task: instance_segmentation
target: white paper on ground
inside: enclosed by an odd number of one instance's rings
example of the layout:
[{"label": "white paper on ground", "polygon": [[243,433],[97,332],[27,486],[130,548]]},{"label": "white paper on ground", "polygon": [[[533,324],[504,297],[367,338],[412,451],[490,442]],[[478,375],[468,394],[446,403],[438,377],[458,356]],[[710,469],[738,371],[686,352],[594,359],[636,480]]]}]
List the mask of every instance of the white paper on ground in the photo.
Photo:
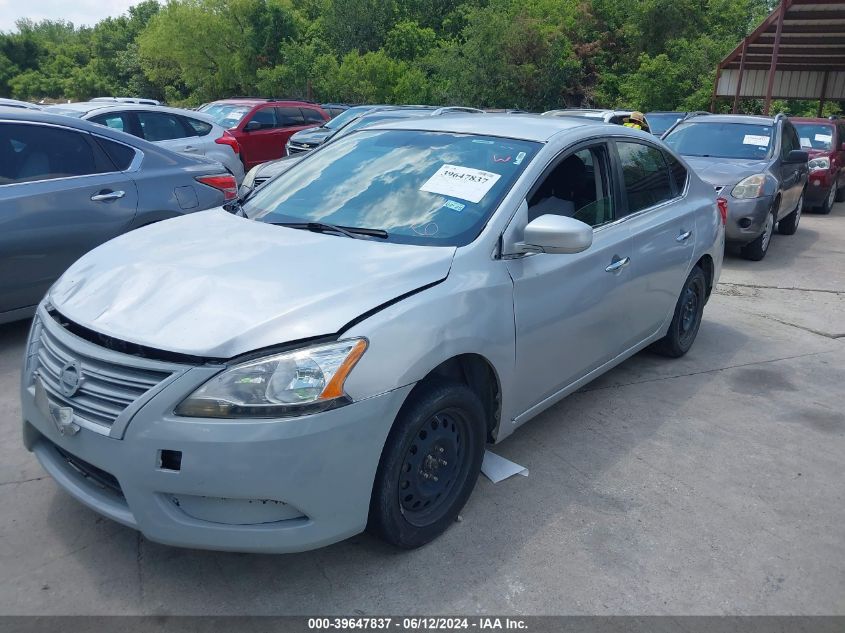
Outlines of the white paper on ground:
[{"label": "white paper on ground", "polygon": [[528,476],[529,472],[527,468],[508,460],[485,449],[485,451],[481,468],[482,473],[490,479],[494,483],[498,483],[514,475]]},{"label": "white paper on ground", "polygon": [[475,203],[479,202],[500,178],[500,174],[477,169],[447,164],[443,164],[419,189],[428,192],[457,198]]}]

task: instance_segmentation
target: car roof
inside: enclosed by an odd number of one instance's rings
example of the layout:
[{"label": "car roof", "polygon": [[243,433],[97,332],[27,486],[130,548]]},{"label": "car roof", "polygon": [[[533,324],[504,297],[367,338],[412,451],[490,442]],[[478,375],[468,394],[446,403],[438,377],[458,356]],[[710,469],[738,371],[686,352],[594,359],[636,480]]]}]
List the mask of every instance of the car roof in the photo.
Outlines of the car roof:
[{"label": "car roof", "polygon": [[587,126],[607,126],[617,133],[620,127],[589,119],[573,117],[543,117],[539,115],[526,115],[516,118],[508,114],[489,113],[483,116],[457,113],[453,114],[449,113],[441,116],[426,116],[403,120],[390,121],[375,124],[366,128],[368,130],[383,129],[411,130],[462,133],[504,137],[532,141],[545,142],[560,132]]},{"label": "car roof", "polygon": [[775,123],[774,117],[758,115],[709,114],[692,117],[681,122],[683,123],[729,123],[748,124],[771,125]]},{"label": "car roof", "polygon": [[811,123],[820,124],[835,125],[838,123],[845,123],[845,120],[833,119],[833,120],[823,117],[790,117],[789,120],[795,122]]},{"label": "car roof", "polygon": [[209,123],[216,124],[211,116],[203,112],[165,106],[135,103],[95,102],[76,102],[78,103],[60,104],[50,107],[55,109],[50,111],[60,114],[60,110],[70,110],[83,112],[83,116],[94,111],[98,114],[106,114],[112,112],[139,111],[145,111],[176,114],[195,118]]},{"label": "car roof", "polygon": [[14,99],[4,98],[0,97],[0,105],[8,107],[17,108],[22,108],[34,110],[38,110],[43,109],[39,105],[24,101]]},{"label": "car roof", "polygon": [[590,109],[569,108],[563,109],[550,110],[542,113],[542,116],[578,116],[588,118],[600,118],[608,114],[619,116],[617,115],[627,116],[631,114],[632,110],[597,109]]},{"label": "car roof", "polygon": [[216,100],[205,105],[223,104],[256,106],[259,105],[274,105],[272,106],[282,105],[295,106],[300,107],[307,106],[320,109],[321,105],[311,102],[296,100],[276,100],[254,97],[234,97],[226,99]]}]

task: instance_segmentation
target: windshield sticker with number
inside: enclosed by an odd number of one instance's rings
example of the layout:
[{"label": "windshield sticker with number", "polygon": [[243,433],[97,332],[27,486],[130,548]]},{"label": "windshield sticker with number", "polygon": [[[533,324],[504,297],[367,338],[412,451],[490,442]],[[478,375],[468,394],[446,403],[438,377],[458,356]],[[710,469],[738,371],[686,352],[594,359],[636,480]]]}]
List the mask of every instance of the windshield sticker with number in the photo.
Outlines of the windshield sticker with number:
[{"label": "windshield sticker with number", "polygon": [[816,134],[815,137],[815,141],[821,142],[828,143],[832,140],[832,135],[826,134]]},{"label": "windshield sticker with number", "polygon": [[444,164],[420,187],[420,191],[458,198],[477,204],[484,197],[500,178],[500,174],[477,169],[448,164]]},{"label": "windshield sticker with number", "polygon": [[752,135],[746,134],[743,140],[743,144],[748,145],[752,145],[764,147],[768,147],[770,139],[766,136],[760,135]]}]

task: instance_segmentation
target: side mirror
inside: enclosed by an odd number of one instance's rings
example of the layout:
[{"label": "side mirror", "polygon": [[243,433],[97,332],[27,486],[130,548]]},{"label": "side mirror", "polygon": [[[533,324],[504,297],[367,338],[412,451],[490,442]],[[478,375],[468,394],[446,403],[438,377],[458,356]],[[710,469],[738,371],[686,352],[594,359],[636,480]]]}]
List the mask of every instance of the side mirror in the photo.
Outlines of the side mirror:
[{"label": "side mirror", "polygon": [[246,124],[244,131],[246,132],[250,132],[262,129],[262,124],[257,121],[251,121]]},{"label": "side mirror", "polygon": [[783,162],[789,164],[795,164],[806,163],[809,159],[809,155],[807,151],[799,150],[791,150]]},{"label": "side mirror", "polygon": [[527,253],[539,253],[572,254],[582,252],[591,246],[593,238],[593,229],[589,225],[570,217],[546,214],[539,217],[528,223],[524,232],[524,241],[516,245],[520,252]]}]

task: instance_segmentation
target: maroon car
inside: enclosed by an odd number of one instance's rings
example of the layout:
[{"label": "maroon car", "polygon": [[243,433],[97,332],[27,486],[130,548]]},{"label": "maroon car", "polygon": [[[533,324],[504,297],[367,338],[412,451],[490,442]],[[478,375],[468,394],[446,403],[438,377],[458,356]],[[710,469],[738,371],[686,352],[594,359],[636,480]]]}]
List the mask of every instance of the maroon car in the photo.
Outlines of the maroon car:
[{"label": "maroon car", "polygon": [[810,172],[804,199],[804,208],[814,208],[825,214],[830,212],[834,202],[845,202],[845,122],[836,119],[810,118],[790,118],[800,138],[801,148],[808,152]]},{"label": "maroon car", "polygon": [[319,105],[307,102],[248,97],[235,97],[210,103],[201,107],[200,111],[209,115],[221,126],[228,129],[230,134],[235,137],[239,144],[243,163],[246,171],[259,164],[282,157],[285,153],[285,146],[290,136],[301,130],[321,125],[331,118]]}]

